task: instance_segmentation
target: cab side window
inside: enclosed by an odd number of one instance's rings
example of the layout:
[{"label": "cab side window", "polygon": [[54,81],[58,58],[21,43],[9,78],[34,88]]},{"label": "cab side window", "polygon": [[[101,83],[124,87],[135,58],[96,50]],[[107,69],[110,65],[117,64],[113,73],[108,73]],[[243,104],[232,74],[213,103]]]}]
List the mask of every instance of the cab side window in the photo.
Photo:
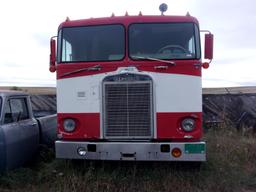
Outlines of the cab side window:
[{"label": "cab side window", "polygon": [[5,106],[4,111],[5,116],[4,117],[4,124],[10,123],[14,122],[13,121],[10,105],[10,102],[8,101]]},{"label": "cab side window", "polygon": [[4,124],[15,122],[22,120],[29,119],[29,115],[26,103],[26,99],[24,98],[12,98],[8,100],[5,106],[5,110],[4,108],[5,113],[4,120]]}]

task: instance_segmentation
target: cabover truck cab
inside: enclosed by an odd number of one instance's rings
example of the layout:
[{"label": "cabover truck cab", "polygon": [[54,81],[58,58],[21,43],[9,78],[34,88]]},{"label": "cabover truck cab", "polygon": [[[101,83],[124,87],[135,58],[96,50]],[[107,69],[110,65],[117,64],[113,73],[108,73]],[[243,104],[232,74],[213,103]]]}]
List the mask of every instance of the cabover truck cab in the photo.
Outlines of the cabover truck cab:
[{"label": "cabover truck cab", "polygon": [[113,16],[106,18],[95,18],[72,21],[68,19],[59,26],[57,40],[57,52],[55,39],[51,38],[50,72],[57,72],[57,103],[58,139],[55,144],[57,158],[72,159],[111,160],[165,161],[206,161],[206,143],[201,141],[202,133],[202,84],[201,71],[202,67],[208,67],[208,62],[212,59],[213,35],[208,32],[205,36],[205,62],[203,63],[201,57],[200,35],[199,24],[196,18],[189,16],[145,16],[141,14],[137,16]]}]

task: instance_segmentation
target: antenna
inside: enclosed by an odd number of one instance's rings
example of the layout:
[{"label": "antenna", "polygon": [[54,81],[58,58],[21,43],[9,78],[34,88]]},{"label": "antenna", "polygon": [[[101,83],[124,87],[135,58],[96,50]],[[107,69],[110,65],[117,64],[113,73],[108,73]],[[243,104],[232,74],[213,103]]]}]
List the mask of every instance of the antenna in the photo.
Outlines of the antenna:
[{"label": "antenna", "polygon": [[167,4],[163,3],[159,6],[159,9],[161,13],[161,15],[164,15],[164,12],[166,12],[168,8]]}]

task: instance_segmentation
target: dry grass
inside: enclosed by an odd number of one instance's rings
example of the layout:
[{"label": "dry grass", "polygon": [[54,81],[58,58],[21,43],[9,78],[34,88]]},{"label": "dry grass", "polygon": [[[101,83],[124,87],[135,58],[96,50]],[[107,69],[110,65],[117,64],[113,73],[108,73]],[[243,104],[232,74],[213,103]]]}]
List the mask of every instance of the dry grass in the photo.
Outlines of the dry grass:
[{"label": "dry grass", "polygon": [[[256,87],[254,86],[251,86],[247,87],[236,87],[218,88],[203,88],[203,94],[243,94],[252,93],[256,93]],[[2,89],[9,90],[21,90],[25,92],[27,92],[31,94],[56,94],[56,88],[54,87],[25,87],[7,86],[0,86],[0,90],[4,90]]]},{"label": "dry grass", "polygon": [[221,130],[212,130],[206,134],[205,139],[207,141],[208,155],[208,161],[202,164],[200,169],[192,168],[191,164],[171,163],[149,163],[127,162],[98,162],[92,161],[75,163],[71,161],[61,160],[54,160],[52,151],[41,153],[41,155],[34,165],[16,170],[8,173],[0,177],[0,191],[61,191],[65,192],[72,191],[129,191],[146,191],[150,192],[165,191],[173,191],[182,192],[193,191],[197,192],[210,191],[233,191],[237,192],[244,191],[256,191],[256,137],[245,137],[225,129],[225,131]]},{"label": "dry grass", "polygon": [[247,86],[243,87],[234,87],[218,88],[203,88],[203,94],[245,94],[256,93],[256,86]]},{"label": "dry grass", "polygon": [[10,87],[6,86],[0,86],[0,90],[17,90],[26,92],[30,94],[47,95],[55,95],[56,93],[56,88],[54,87],[24,87],[8,86]]}]

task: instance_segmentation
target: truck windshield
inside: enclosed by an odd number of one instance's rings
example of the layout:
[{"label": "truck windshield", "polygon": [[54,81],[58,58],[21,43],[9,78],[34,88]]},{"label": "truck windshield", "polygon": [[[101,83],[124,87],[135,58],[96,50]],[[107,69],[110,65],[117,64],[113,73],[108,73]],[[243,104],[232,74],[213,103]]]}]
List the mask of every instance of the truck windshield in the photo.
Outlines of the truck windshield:
[{"label": "truck windshield", "polygon": [[129,30],[129,56],[133,59],[153,58],[160,59],[200,59],[199,32],[198,27],[192,23],[142,23],[140,24],[134,24],[130,25]]},{"label": "truck windshield", "polygon": [[94,61],[106,61],[123,60],[125,53],[125,28],[121,25],[102,25],[100,26],[93,26],[77,27],[63,28],[60,33],[61,49],[59,52],[61,55],[59,60],[63,62],[71,62]]}]

